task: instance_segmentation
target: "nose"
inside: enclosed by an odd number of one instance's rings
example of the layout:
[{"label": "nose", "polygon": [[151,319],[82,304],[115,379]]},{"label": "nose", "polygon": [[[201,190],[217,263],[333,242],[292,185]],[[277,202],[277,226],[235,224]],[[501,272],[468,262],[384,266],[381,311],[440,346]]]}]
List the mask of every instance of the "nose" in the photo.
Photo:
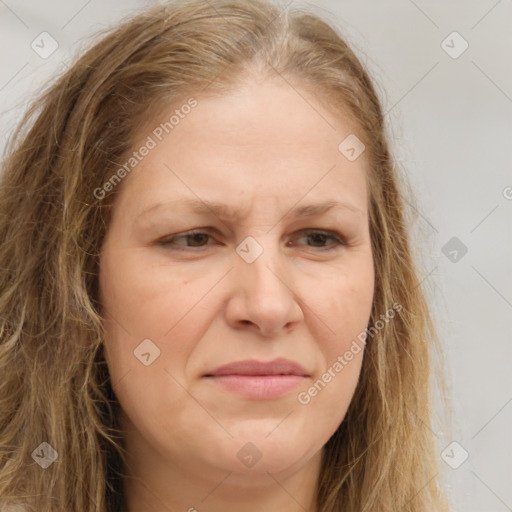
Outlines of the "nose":
[{"label": "nose", "polygon": [[226,309],[226,320],[234,329],[249,328],[265,337],[274,337],[290,330],[304,318],[300,300],[296,293],[296,287],[298,283],[294,282],[294,276],[287,268],[283,257],[278,247],[270,246],[270,242],[263,244],[261,239],[257,240],[263,248],[263,253],[250,263],[236,255],[235,269],[231,273],[231,283],[230,295]]}]

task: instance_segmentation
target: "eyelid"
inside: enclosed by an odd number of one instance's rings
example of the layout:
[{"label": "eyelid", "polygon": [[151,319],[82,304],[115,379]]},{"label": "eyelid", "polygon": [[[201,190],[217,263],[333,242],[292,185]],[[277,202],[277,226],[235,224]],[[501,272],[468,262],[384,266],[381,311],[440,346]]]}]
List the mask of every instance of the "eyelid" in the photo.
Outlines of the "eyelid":
[{"label": "eyelid", "polygon": [[[329,238],[333,239],[335,244],[334,246],[319,247],[315,246],[308,246],[309,248],[326,251],[349,245],[346,236],[341,233],[331,229],[313,228],[305,228],[297,231],[299,233],[306,237],[309,234],[322,234]],[[156,243],[163,246],[170,246],[175,239],[189,237],[196,235],[207,235],[213,239],[214,237],[211,232],[216,230],[213,228],[206,227],[208,228],[197,228],[161,238]],[[176,244],[178,248],[175,250],[186,250],[191,249],[196,251],[207,248],[210,244],[202,246],[189,246]]]}]

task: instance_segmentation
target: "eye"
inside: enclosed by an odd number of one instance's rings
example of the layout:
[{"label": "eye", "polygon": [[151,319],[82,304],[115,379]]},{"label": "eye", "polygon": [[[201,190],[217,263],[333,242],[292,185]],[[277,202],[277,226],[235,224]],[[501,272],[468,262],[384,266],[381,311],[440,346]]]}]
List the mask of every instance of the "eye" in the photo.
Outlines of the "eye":
[{"label": "eye", "polygon": [[331,250],[336,248],[341,245],[348,245],[342,236],[334,232],[319,230],[314,230],[312,229],[303,231],[305,238],[308,238],[315,243],[323,244],[329,240],[333,241],[330,247],[328,246],[312,246],[317,248],[327,250]]},{"label": "eye", "polygon": [[[183,250],[181,247],[198,248],[203,248],[207,246],[208,239],[213,237],[209,233],[195,230],[159,240],[157,243],[173,250]],[[343,236],[335,232],[310,229],[301,231],[304,235],[299,238],[306,238],[314,244],[321,244],[309,246],[322,250],[330,250],[335,249],[339,246],[344,246],[348,245]],[[331,239],[331,244],[327,246],[323,245]],[[181,240],[185,241],[185,243],[177,243]],[[287,246],[291,245],[288,241]],[[172,246],[181,246],[180,248]]]},{"label": "eye", "polygon": [[207,233],[198,231],[192,231],[187,233],[186,233],[159,240],[158,243],[165,246],[178,245],[183,246],[184,244],[175,243],[175,241],[181,239],[187,241],[192,241],[192,245],[185,245],[187,247],[202,247],[206,246],[200,242],[204,242],[207,237],[211,237],[211,235]]}]

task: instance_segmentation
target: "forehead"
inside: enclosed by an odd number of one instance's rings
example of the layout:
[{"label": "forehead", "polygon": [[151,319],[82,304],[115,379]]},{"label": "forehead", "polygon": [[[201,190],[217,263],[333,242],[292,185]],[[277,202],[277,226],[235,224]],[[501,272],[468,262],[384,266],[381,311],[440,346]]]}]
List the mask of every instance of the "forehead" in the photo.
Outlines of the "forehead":
[{"label": "forehead", "polygon": [[[356,161],[350,161],[340,150],[340,143],[361,130],[351,119],[329,110],[311,93],[280,80],[266,80],[259,83],[249,83],[229,94],[210,96],[194,96],[196,107],[181,110],[178,103],[171,104],[147,123],[139,135],[135,150],[149,137],[156,143],[129,177],[128,193],[137,196],[137,202],[148,207],[148,200],[166,202],[173,193],[225,203],[235,202],[235,198],[251,193],[251,197],[272,197],[295,203],[307,195],[309,200],[351,200],[359,209],[366,210],[366,158],[363,153]],[[174,123],[168,123],[174,115]]]}]

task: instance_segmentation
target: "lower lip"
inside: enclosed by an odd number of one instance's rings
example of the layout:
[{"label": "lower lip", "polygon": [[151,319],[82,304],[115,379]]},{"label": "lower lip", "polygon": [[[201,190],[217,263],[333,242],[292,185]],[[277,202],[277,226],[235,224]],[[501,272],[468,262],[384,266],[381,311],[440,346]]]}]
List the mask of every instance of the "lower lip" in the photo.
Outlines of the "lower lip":
[{"label": "lower lip", "polygon": [[248,399],[261,400],[271,400],[282,396],[291,391],[304,382],[305,377],[296,375],[264,375],[260,376],[248,375],[220,375],[218,376],[208,376],[209,379],[216,382],[227,390],[238,394]]}]

